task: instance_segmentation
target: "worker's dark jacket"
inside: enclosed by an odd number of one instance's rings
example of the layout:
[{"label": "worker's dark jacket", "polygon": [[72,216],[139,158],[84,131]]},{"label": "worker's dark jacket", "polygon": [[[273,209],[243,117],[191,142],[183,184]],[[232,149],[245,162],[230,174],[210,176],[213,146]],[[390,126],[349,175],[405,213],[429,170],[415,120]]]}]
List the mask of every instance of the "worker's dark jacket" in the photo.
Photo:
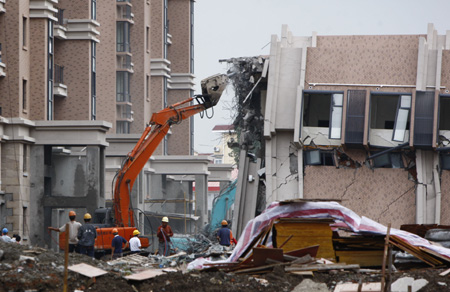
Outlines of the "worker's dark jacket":
[{"label": "worker's dark jacket", "polygon": [[231,235],[231,230],[227,227],[223,227],[219,229],[217,235],[220,239],[219,242],[220,244],[226,246],[230,246],[230,242],[231,238],[230,233]]},{"label": "worker's dark jacket", "polygon": [[87,224],[83,225],[79,228],[77,237],[79,240],[78,244],[84,246],[94,246],[97,235],[96,230],[94,226],[90,224]]}]

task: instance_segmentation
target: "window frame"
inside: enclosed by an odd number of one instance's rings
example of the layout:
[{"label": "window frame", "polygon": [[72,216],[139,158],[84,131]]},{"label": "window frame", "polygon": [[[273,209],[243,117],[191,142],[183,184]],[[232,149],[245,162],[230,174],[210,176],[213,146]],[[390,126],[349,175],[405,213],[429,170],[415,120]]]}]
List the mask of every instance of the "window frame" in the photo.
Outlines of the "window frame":
[{"label": "window frame", "polygon": [[[321,95],[329,94],[330,96],[329,120],[328,133],[328,139],[333,140],[340,140],[342,137],[342,132],[343,114],[344,110],[343,106],[344,102],[344,91],[338,91],[310,90],[303,90],[302,97],[302,110],[300,122],[300,128],[301,130],[304,126],[305,128],[304,121],[304,117],[305,109],[304,104],[305,98],[305,94],[323,94]],[[331,138],[331,130],[333,122],[332,116],[333,112],[333,98],[335,94],[341,94],[342,96],[342,105],[340,106],[336,106],[341,108],[340,127],[340,133],[339,138]]]}]

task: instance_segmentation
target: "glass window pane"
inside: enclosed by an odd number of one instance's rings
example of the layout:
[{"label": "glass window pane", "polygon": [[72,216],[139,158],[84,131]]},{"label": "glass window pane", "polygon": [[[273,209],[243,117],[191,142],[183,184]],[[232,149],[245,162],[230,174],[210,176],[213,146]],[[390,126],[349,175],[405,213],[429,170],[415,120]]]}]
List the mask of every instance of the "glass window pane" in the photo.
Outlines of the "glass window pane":
[{"label": "glass window pane", "polygon": [[403,95],[401,96],[401,100],[400,107],[403,108],[410,108],[411,106],[411,96],[409,95]]},{"label": "glass window pane", "polygon": [[305,152],[305,155],[306,165],[320,165],[321,163],[321,159],[320,150],[312,150],[314,151],[309,151]]},{"label": "glass window pane", "polygon": [[331,124],[330,139],[340,139],[341,137],[341,131],[342,111],[342,107],[333,107],[332,110],[332,119]]},{"label": "glass window pane", "polygon": [[343,94],[333,94],[333,106],[342,106],[343,104]]},{"label": "glass window pane", "polygon": [[390,158],[388,153],[387,153],[380,156],[373,158],[373,166],[376,167],[381,167],[390,166],[391,164]]},{"label": "glass window pane", "polygon": [[402,158],[401,153],[391,153],[390,157],[392,166],[392,168],[402,168],[404,167]]},{"label": "glass window pane", "polygon": [[396,123],[396,127],[394,131],[393,141],[400,141],[400,142],[404,141],[409,114],[409,110],[405,109],[399,109],[399,110]]}]

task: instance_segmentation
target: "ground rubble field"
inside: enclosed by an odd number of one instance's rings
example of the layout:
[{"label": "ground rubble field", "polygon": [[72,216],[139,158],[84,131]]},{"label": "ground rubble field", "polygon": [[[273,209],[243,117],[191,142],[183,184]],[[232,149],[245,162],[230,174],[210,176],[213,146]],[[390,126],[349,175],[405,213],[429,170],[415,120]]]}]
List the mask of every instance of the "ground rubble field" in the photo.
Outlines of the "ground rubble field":
[{"label": "ground rubble field", "polygon": [[[84,263],[104,270],[109,273],[95,278],[90,278],[72,271],[68,272],[68,291],[134,291],[222,291],[292,291],[304,278],[309,278],[318,283],[325,283],[330,291],[333,291],[336,284],[344,282],[379,282],[381,278],[380,273],[364,273],[356,271],[339,271],[315,272],[313,277],[297,275],[286,272],[282,266],[275,267],[273,271],[256,275],[252,274],[248,275],[228,273],[219,270],[211,269],[209,271],[173,272],[142,281],[127,280],[123,278],[124,271],[115,266],[110,266],[106,261],[94,260],[86,256],[77,254],[69,254],[69,266]],[[62,291],[64,275],[64,254],[55,252],[41,248],[32,247],[11,243],[0,242],[0,292],[7,291]],[[428,268],[421,268],[395,272],[392,276],[393,280],[407,276],[417,279],[426,279],[429,283],[419,291],[441,291],[450,290],[450,277],[438,275],[447,268],[434,269]]]}]

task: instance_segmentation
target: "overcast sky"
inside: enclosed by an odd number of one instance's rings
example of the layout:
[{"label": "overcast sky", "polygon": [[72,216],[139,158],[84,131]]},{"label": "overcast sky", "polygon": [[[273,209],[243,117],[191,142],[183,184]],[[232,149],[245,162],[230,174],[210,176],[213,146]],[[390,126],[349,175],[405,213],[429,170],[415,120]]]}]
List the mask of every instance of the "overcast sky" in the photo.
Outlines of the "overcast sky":
[{"label": "overcast sky", "polygon": [[[194,33],[195,59],[196,93],[200,93],[200,82],[203,78],[219,73],[226,73],[227,65],[217,62],[221,59],[254,56],[269,54],[269,44],[271,36],[275,34],[280,36],[282,24],[287,24],[295,36],[310,36],[314,30],[320,35],[423,34],[427,34],[427,23],[434,23],[439,35],[446,35],[446,30],[450,30],[450,0],[313,0],[196,0],[195,7]],[[219,143],[219,136],[210,132],[216,124],[231,124],[232,90],[228,90],[215,109],[213,119],[200,119],[199,115],[195,115],[195,129],[194,148],[201,153],[208,153],[213,152],[213,147]]]}]

